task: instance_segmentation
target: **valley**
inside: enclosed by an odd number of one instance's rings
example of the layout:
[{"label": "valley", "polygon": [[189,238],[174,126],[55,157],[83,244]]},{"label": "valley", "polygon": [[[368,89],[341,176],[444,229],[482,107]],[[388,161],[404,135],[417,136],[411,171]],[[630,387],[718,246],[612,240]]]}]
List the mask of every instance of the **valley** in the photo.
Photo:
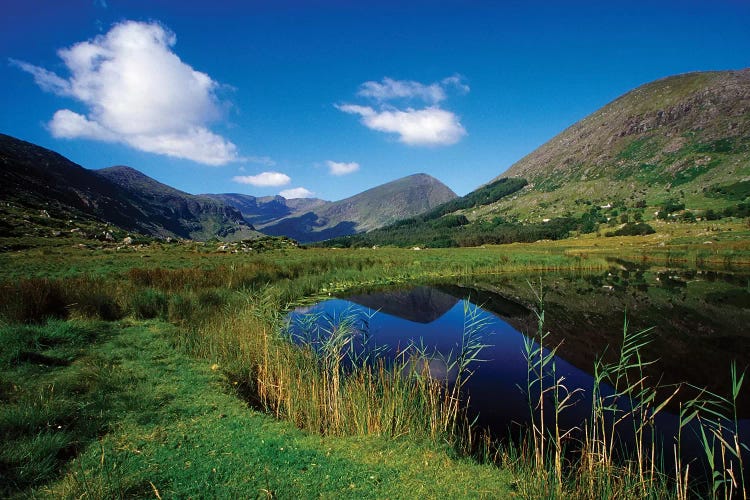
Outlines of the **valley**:
[{"label": "valley", "polygon": [[[429,174],[410,174],[337,201],[237,193],[189,194],[124,165],[91,171],[46,148],[0,134],[0,434],[11,445],[0,451],[0,494],[9,497],[79,497],[290,496],[405,498],[415,496],[684,498],[719,490],[730,497],[748,476],[748,397],[743,381],[747,363],[748,273],[750,258],[750,70],[682,74],[640,86],[585,118],[463,197]],[[669,428],[668,440],[680,443],[681,432],[704,435],[704,442],[685,440],[684,456],[657,442],[655,422]],[[457,329],[453,338],[440,329],[417,339],[411,334],[445,316]],[[325,308],[345,300],[364,308],[364,314]],[[391,332],[377,321],[386,317],[403,319]],[[501,393],[513,412],[489,403]],[[522,434],[502,433],[525,418]],[[570,394],[585,393],[573,410]]]}]

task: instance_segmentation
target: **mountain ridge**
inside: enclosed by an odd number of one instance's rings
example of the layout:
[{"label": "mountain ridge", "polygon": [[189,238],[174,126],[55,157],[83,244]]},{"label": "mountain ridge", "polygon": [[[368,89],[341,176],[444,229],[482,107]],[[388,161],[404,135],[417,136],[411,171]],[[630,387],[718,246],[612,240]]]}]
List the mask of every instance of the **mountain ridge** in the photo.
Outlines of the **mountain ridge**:
[{"label": "mountain ridge", "polygon": [[305,208],[297,211],[271,224],[257,226],[266,234],[291,237],[303,242],[313,242],[375,229],[404,218],[410,217],[431,209],[442,203],[456,198],[456,194],[439,180],[427,174],[419,173],[403,177],[374,187],[342,200],[324,203],[311,209]]},{"label": "mountain ridge", "polygon": [[573,234],[598,232],[601,226],[613,228],[603,232],[603,236],[640,235],[655,232],[649,223],[657,219],[673,222],[693,222],[701,218],[715,220],[725,217],[750,217],[750,69],[734,71],[700,72],[666,77],[631,90],[559,133],[488,183],[466,195],[418,217],[405,220],[365,235],[333,240],[328,245],[363,246],[388,243],[403,246],[465,246],[565,238]]},{"label": "mountain ridge", "polygon": [[[170,237],[205,239],[218,235],[226,239],[239,239],[256,237],[260,234],[253,230],[234,208],[223,206],[212,200],[196,200],[193,196],[165,185],[129,167],[117,167],[105,172],[86,169],[52,150],[0,133],[0,199],[36,212],[54,212],[65,220],[70,217],[110,223],[125,230],[163,238]],[[133,189],[118,185],[116,177],[124,184],[139,182],[149,185],[170,196],[176,205],[163,205],[164,199],[151,199],[143,193],[134,194]]]}]

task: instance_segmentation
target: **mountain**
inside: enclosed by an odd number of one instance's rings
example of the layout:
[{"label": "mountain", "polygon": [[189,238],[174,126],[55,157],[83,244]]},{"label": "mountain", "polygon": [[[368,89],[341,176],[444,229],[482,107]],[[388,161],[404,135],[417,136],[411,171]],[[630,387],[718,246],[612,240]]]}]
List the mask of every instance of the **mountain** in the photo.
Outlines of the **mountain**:
[{"label": "mountain", "polygon": [[126,166],[114,166],[93,172],[106,179],[120,188],[123,193],[142,211],[144,218],[157,227],[156,235],[166,235],[171,234],[185,238],[203,240],[215,237],[228,240],[235,240],[255,237],[259,235],[251,225],[246,222],[238,209],[207,197],[189,194],[159,182],[137,170]]},{"label": "mountain", "polygon": [[210,194],[202,195],[236,208],[249,223],[260,226],[271,223],[299,211],[306,211],[330,202],[314,198],[286,199],[280,196],[256,197],[249,195],[234,193],[227,193],[223,194]]},{"label": "mountain", "polygon": [[739,71],[704,72],[673,76],[646,84],[624,95],[570,127],[516,163],[498,178],[521,177],[529,181],[530,187],[515,200],[506,200],[477,214],[481,217],[493,213],[510,213],[529,220],[537,220],[561,215],[567,212],[580,213],[588,209],[588,205],[624,204],[658,207],[672,197],[691,210],[724,207],[728,200],[720,192],[725,189],[744,192],[750,184],[750,68]]},{"label": "mountain", "polygon": [[[2,219],[17,220],[15,213],[11,214],[11,208],[35,214],[44,213],[46,217],[56,220],[104,221],[126,230],[153,236],[204,239],[217,236],[227,239],[239,239],[258,235],[235,208],[225,206],[215,201],[187,194],[164,185],[133,169],[125,167],[116,167],[99,171],[89,170],[48,149],[0,133],[0,199],[4,202]],[[0,225],[3,234],[18,229],[15,222]]]},{"label": "mountain", "polygon": [[367,231],[429,210],[442,203],[456,198],[456,194],[437,179],[426,174],[415,174],[381,185],[340,201],[330,202],[315,199],[311,200],[300,199],[286,200],[280,197],[269,199],[246,197],[239,195],[209,195],[234,206],[263,233],[275,236],[287,236],[303,242],[312,242]]},{"label": "mountain", "polygon": [[604,235],[646,234],[655,231],[649,224],[654,218],[690,222],[702,217],[712,220],[730,216],[750,217],[750,68],[739,71],[705,72],[673,76],[646,84],[624,95],[565,130],[509,168],[506,172],[474,191],[419,216],[404,220],[369,233],[330,241],[329,245],[360,246],[391,244],[405,246],[460,246],[565,238],[574,232],[587,233],[609,226]]}]

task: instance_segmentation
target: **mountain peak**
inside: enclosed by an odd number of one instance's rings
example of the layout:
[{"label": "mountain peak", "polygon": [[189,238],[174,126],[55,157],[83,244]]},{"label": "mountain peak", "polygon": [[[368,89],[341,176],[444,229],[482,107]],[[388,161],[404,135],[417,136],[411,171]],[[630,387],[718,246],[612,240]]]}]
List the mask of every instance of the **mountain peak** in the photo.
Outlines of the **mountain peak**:
[{"label": "mountain peak", "polygon": [[696,72],[667,77],[639,86],[574,124],[516,163],[498,178],[521,177],[529,180],[530,186],[515,203],[506,202],[500,207],[525,217],[540,204],[550,206],[541,217],[548,217],[581,210],[583,205],[573,206],[574,200],[607,202],[616,199],[627,203],[656,205],[672,192],[680,196],[692,195],[696,209],[711,204],[701,200],[704,192],[722,184],[736,182],[750,173],[750,68],[736,71]]}]

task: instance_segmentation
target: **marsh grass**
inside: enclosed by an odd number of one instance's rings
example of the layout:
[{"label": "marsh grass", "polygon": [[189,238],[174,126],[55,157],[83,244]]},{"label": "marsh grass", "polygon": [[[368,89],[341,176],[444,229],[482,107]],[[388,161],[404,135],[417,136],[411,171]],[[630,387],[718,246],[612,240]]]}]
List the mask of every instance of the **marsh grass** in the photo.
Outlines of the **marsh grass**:
[{"label": "marsh grass", "polygon": [[[624,321],[621,346],[614,361],[606,362],[600,357],[594,364],[591,400],[575,397],[580,389],[570,390],[556,372],[555,357],[558,348],[545,345],[549,334],[544,328],[544,293],[540,282],[536,295],[538,306],[535,312],[538,322],[536,334],[526,339],[524,348],[527,365],[526,393],[530,415],[530,425],[517,444],[509,443],[499,452],[500,462],[515,472],[518,490],[527,498],[691,498],[695,496],[717,499],[747,498],[743,453],[750,451],[740,438],[736,404],[744,379],[744,373],[739,373],[734,363],[730,366],[731,397],[724,397],[693,386],[698,395],[679,404],[678,429],[671,450],[661,444],[656,427],[656,419],[678,396],[684,385],[662,386],[649,380],[643,370],[654,361],[644,359],[641,352],[650,343],[649,330],[630,332],[627,317]],[[590,416],[576,428],[561,428],[560,415],[571,407],[589,402]],[[686,461],[682,450],[683,440],[687,434],[698,432],[703,450],[703,457],[694,457]],[[708,478],[701,478],[700,459],[708,465]],[[666,458],[668,453],[672,454],[674,470],[668,468]]]},{"label": "marsh grass", "polygon": [[113,367],[85,354],[91,343],[103,335],[109,329],[104,324],[75,321],[50,320],[44,325],[7,325],[0,328],[0,336],[3,340],[0,357],[0,439],[3,443],[0,452],[0,495],[43,483],[57,476],[67,462],[89,442],[103,431],[112,409],[113,388],[122,382]]},{"label": "marsh grass", "polygon": [[[501,463],[515,473],[518,493],[524,497],[687,497],[696,493],[690,464],[676,463],[676,481],[661,469],[651,427],[654,418],[664,408],[649,389],[641,368],[648,363],[639,356],[647,335],[633,334],[624,325],[622,353],[614,364],[597,363],[598,384],[617,387],[618,402],[608,391],[595,396],[590,423],[576,430],[560,428],[560,416],[576,398],[556,372],[553,347],[547,346],[541,290],[537,337],[526,346],[530,373],[527,385],[532,421],[530,435],[518,444],[492,449],[489,436],[474,429],[463,413],[468,402],[461,390],[482,355],[484,319],[466,305],[463,339],[453,355],[441,362],[456,376],[455,382],[436,376],[430,363],[437,355],[419,344],[409,345],[390,361],[380,355],[361,319],[334,318],[307,340],[289,338],[283,315],[292,307],[355,288],[455,276],[567,269],[601,269],[610,266],[603,258],[564,255],[561,249],[514,247],[414,253],[407,251],[328,251],[298,250],[257,257],[217,256],[208,263],[200,253],[190,257],[161,255],[148,264],[140,257],[123,264],[113,261],[109,276],[78,274],[62,279],[33,278],[4,283],[0,292],[2,339],[0,359],[12,373],[37,377],[37,368],[44,372],[27,398],[15,393],[12,384],[2,384],[2,428],[23,440],[1,452],[4,470],[11,470],[18,489],[52,478],[81,445],[103,432],[110,412],[106,395],[116,391],[111,384],[126,386],[113,367],[91,360],[81,363],[81,347],[97,340],[97,335],[76,321],[64,322],[58,319],[164,318],[179,326],[166,334],[177,349],[209,362],[226,374],[229,383],[250,403],[311,433],[332,436],[405,436],[451,445],[462,453],[473,453]],[[741,463],[743,444],[736,435],[737,417],[730,412],[744,377],[735,370],[731,381],[736,387],[730,400],[703,393],[705,400],[686,403],[681,412],[681,433],[699,422],[712,471],[711,495],[719,499],[746,494]],[[120,464],[105,452],[99,469],[89,469],[101,484],[81,473],[73,490],[94,495],[154,494],[147,480],[121,489],[115,480],[102,482],[100,475],[113,474]],[[638,436],[635,459],[624,457],[613,434],[626,427]],[[148,409],[122,396],[119,406],[139,409],[142,419],[159,412],[159,400]],[[49,431],[48,422],[77,422],[92,411],[90,422]],[[50,387],[47,376],[68,382]],[[86,460],[95,464],[98,454],[88,452]],[[79,329],[69,336],[63,325]],[[112,256],[91,255],[92,262]],[[38,395],[41,406],[30,403]],[[678,440],[674,453],[680,457]]]},{"label": "marsh grass", "polygon": [[279,310],[278,296],[271,294],[245,297],[247,302],[228,314],[218,314],[198,328],[195,333],[179,340],[196,354],[222,360],[246,398],[280,418],[289,420],[302,429],[325,435],[368,435],[396,437],[405,435],[436,440],[453,440],[461,427],[457,422],[462,416],[464,407],[461,391],[483,346],[479,339],[486,324],[472,308],[467,307],[467,321],[462,343],[457,349],[456,357],[441,362],[458,375],[452,383],[431,373],[430,362],[436,356],[415,344],[410,344],[389,358],[383,356],[386,346],[378,346],[369,330],[369,315],[350,312],[333,317],[305,316],[291,330]]}]

